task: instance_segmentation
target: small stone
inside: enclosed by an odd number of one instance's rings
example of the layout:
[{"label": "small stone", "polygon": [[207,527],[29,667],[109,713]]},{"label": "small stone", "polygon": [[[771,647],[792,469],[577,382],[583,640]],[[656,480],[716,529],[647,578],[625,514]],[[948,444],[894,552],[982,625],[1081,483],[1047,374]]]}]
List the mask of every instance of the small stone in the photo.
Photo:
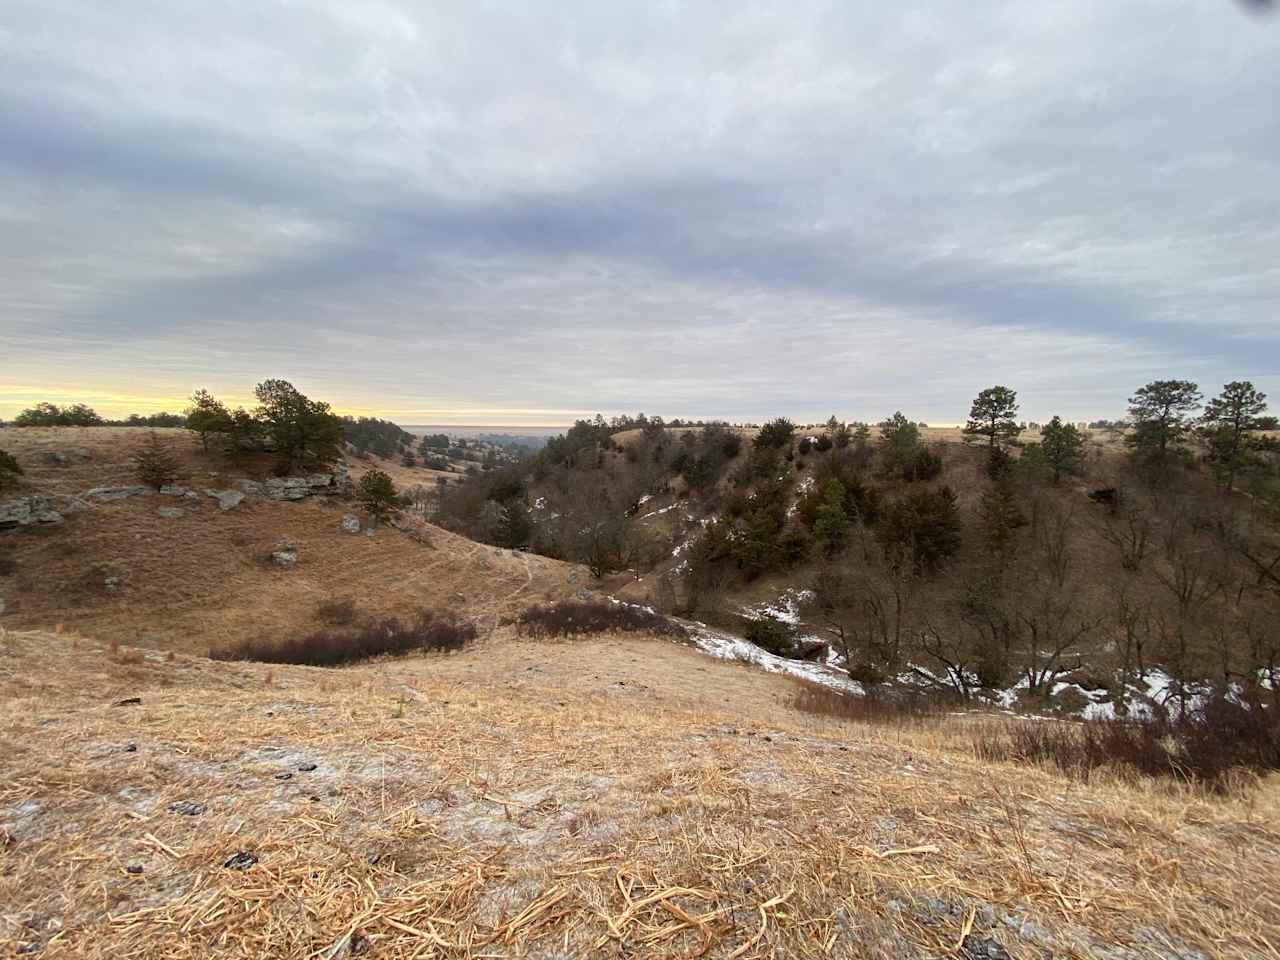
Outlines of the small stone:
[{"label": "small stone", "polygon": [[964,938],[961,949],[961,956],[969,960],[1012,960],[1011,956],[997,941],[971,933]]},{"label": "small stone", "polygon": [[342,531],[347,533],[356,534],[361,531],[361,523],[358,517],[353,514],[344,514],[341,520],[340,526]]},{"label": "small stone", "polygon": [[213,494],[218,503],[220,511],[227,511],[237,508],[246,495],[240,491],[218,491]]},{"label": "small stone", "polygon": [[291,779],[293,776],[292,772],[282,772],[275,775],[275,780],[285,781]]},{"label": "small stone", "polygon": [[123,578],[119,576],[108,576],[104,578],[103,585],[107,593],[115,594],[121,592],[124,586]]},{"label": "small stone", "polygon": [[303,763],[298,766],[298,770],[302,772],[310,772],[317,769],[317,765],[314,763]]},{"label": "small stone", "polygon": [[127,874],[134,875],[142,875],[145,869],[140,865],[129,865],[125,867]]},{"label": "small stone", "polygon": [[244,851],[238,851],[229,858],[223,863],[223,867],[228,869],[245,870],[259,862],[258,858],[255,854]]},{"label": "small stone", "polygon": [[131,753],[137,752],[137,745],[134,743],[129,743],[124,748],[124,752]]},{"label": "small stone", "polygon": [[271,554],[271,560],[276,566],[291,568],[296,565],[298,557],[297,546],[288,540],[280,540]]},{"label": "small stone", "polygon": [[157,509],[157,515],[163,518],[170,519],[175,519],[182,516],[182,510],[176,507],[162,506]]},{"label": "small stone", "polygon": [[187,800],[181,800],[170,803],[167,809],[171,812],[177,813],[186,816],[197,816],[203,814],[207,808],[204,804]]},{"label": "small stone", "polygon": [[129,697],[114,702],[114,706],[127,706],[142,705],[142,697]]}]

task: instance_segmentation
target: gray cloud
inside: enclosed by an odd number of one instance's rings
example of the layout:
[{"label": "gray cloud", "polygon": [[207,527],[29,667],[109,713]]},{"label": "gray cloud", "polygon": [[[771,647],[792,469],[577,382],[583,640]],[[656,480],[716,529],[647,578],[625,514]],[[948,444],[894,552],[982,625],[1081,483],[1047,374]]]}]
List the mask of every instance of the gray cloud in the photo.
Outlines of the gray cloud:
[{"label": "gray cloud", "polygon": [[402,416],[557,420],[596,408],[759,418],[773,412],[875,416],[901,406],[928,420],[957,420],[977,388],[999,380],[1020,388],[1028,415],[1116,413],[1133,387],[1156,375],[1196,376],[1208,387],[1239,376],[1280,394],[1280,182],[1273,163],[1280,145],[1280,23],[1217,0],[1166,7],[1152,3],[982,3],[962,9],[840,11],[825,5],[734,7],[637,4],[441,8],[404,2],[190,5],[128,1],[115,5],[13,3],[0,20],[0,346],[23,389],[0,393],[0,415],[34,390],[112,397],[125,370],[136,392],[177,397],[199,382],[241,391],[253,376],[289,375],[342,405]]}]

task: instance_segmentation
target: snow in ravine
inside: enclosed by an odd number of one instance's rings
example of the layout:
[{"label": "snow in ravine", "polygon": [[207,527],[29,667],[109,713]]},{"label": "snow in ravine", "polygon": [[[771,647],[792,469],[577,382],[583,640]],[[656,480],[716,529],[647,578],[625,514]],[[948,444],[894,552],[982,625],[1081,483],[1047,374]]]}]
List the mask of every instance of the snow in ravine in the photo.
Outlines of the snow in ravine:
[{"label": "snow in ravine", "polygon": [[851,680],[841,671],[828,665],[790,659],[773,655],[740,637],[695,621],[681,621],[689,629],[691,638],[698,649],[714,657],[753,664],[769,672],[787,674],[859,695],[864,693],[861,685]]}]

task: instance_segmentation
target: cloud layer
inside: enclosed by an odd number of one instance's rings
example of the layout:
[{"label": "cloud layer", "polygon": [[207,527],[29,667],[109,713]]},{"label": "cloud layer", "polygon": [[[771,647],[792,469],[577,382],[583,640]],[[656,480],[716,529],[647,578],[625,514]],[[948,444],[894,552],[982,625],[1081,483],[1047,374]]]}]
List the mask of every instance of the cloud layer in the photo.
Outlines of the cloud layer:
[{"label": "cloud layer", "polygon": [[282,376],[344,408],[383,412],[405,421],[558,422],[597,410],[758,419],[768,415],[878,417],[898,407],[933,422],[961,419],[975,390],[998,381],[1018,388],[1028,416],[1117,414],[1134,387],[1158,375],[1198,378],[1207,389],[1241,377],[1280,397],[1280,22],[1223,0],[935,5],[598,3],[433,5],[387,0],[84,3],[10,0],[0,19],[0,417],[34,399],[92,399],[111,411],[168,405],[200,384],[236,397],[263,376]]}]

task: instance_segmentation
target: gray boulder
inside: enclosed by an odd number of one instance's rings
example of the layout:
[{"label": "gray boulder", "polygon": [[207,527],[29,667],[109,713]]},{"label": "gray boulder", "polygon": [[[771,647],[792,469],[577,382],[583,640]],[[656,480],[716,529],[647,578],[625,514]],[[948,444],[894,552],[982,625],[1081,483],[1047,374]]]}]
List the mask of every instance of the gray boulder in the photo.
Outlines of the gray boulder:
[{"label": "gray boulder", "polygon": [[180,497],[185,496],[189,492],[187,487],[176,484],[166,484],[160,488],[159,492],[165,495],[176,496]]},{"label": "gray boulder", "polygon": [[0,504],[0,529],[40,524],[60,523],[64,519],[61,513],[57,512],[51,499],[43,496],[27,496]]},{"label": "gray boulder", "polygon": [[119,500],[134,496],[150,493],[152,489],[144,485],[126,485],[124,486],[108,486],[96,487],[86,491],[80,495],[82,499],[98,502],[106,502]]},{"label": "gray boulder", "polygon": [[247,495],[261,496],[265,495],[263,484],[253,480],[244,478],[233,481],[238,489]]},{"label": "gray boulder", "polygon": [[296,565],[298,557],[297,546],[288,540],[280,540],[271,554],[271,559],[274,564],[281,567],[290,568]]},{"label": "gray boulder", "polygon": [[93,505],[88,501],[81,499],[80,497],[68,495],[63,495],[58,497],[54,509],[64,515],[77,513],[92,509]]},{"label": "gray boulder", "polygon": [[264,493],[268,498],[279,501],[296,501],[304,499],[313,492],[305,477],[284,477],[282,478],[271,478],[263,483]]},{"label": "gray boulder", "polygon": [[361,529],[361,524],[359,518],[352,514],[344,514],[341,520],[341,530],[347,533],[358,534]]},{"label": "gray boulder", "polygon": [[218,494],[216,498],[218,502],[219,510],[224,511],[235,509],[243,501],[245,494],[239,491],[223,491]]}]

